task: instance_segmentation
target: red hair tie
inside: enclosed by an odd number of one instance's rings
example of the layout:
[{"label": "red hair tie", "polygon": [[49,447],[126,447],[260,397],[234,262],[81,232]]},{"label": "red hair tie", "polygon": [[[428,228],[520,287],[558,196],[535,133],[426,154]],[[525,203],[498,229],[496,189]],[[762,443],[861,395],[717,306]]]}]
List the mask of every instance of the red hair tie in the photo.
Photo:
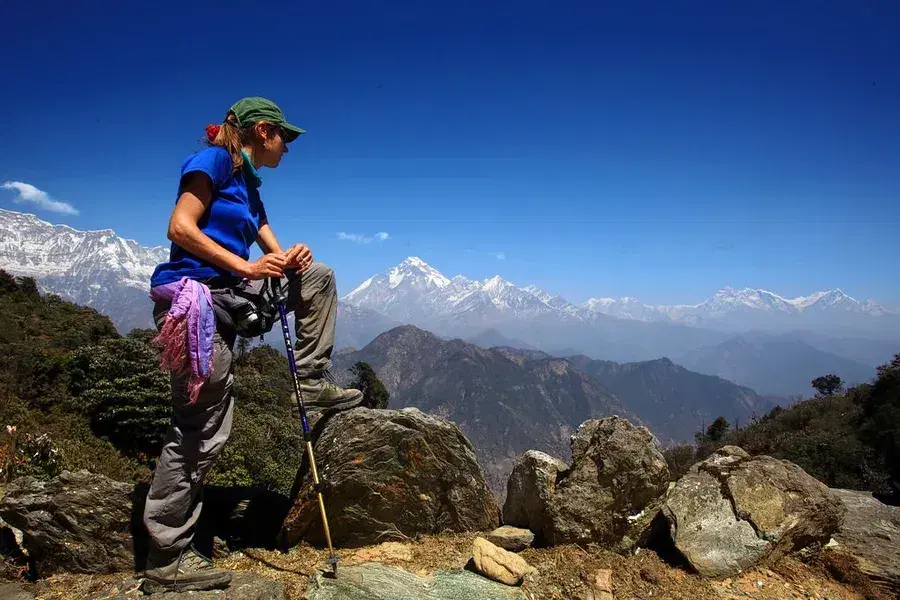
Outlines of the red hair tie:
[{"label": "red hair tie", "polygon": [[205,129],[207,136],[210,142],[214,142],[219,133],[221,126],[217,124],[208,124]]}]

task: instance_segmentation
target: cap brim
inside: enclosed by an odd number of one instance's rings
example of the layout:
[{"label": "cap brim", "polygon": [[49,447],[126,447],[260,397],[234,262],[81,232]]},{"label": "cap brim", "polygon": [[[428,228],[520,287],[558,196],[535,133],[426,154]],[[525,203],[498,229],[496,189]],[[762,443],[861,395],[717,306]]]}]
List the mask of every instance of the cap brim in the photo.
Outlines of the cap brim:
[{"label": "cap brim", "polygon": [[298,137],[307,132],[303,129],[295,126],[285,122],[282,126],[286,133],[286,142],[289,143],[295,141]]}]

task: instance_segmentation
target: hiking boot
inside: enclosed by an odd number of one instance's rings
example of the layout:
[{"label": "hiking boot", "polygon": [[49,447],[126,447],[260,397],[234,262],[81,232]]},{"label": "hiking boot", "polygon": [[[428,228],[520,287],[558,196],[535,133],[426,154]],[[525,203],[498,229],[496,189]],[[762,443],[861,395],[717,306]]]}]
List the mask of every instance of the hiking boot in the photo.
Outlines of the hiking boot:
[{"label": "hiking boot", "polygon": [[[330,373],[326,371],[325,375],[301,380],[300,387],[305,407],[308,413],[331,410],[344,410],[358,406],[363,401],[363,392],[351,388],[345,389],[339,386]],[[292,413],[295,418],[299,418],[299,408],[297,404],[296,396],[292,393]]]},{"label": "hiking boot", "polygon": [[190,547],[182,552],[170,562],[163,562],[146,570],[144,576],[143,591],[148,594],[163,591],[183,592],[188,591],[200,591],[225,588],[229,586],[233,575],[228,571],[214,568],[210,559],[197,552],[194,548]]}]

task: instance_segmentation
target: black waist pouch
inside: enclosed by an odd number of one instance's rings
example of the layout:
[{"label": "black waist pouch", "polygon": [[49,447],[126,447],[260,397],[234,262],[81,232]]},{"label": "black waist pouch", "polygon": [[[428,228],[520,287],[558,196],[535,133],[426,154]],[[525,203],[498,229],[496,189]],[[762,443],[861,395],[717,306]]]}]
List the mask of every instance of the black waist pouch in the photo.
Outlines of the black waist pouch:
[{"label": "black waist pouch", "polygon": [[278,304],[284,297],[284,288],[279,280],[267,279],[263,280],[244,280],[237,284],[217,288],[215,280],[208,283],[212,298],[215,315],[221,326],[227,327],[237,335],[247,338],[260,337],[271,330],[274,325],[280,318]]}]

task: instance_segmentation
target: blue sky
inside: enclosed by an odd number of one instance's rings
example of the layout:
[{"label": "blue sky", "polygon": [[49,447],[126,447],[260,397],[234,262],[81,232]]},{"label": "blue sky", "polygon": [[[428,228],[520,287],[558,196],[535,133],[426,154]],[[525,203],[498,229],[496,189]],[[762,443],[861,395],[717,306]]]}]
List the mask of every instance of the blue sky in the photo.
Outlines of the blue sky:
[{"label": "blue sky", "polygon": [[[148,245],[163,244],[181,160],[199,147],[204,125],[221,120],[229,104],[245,95],[266,95],[280,104],[291,121],[308,130],[276,170],[264,171],[263,198],[281,243],[303,241],[337,270],[342,295],[370,275],[416,254],[446,274],[481,278],[498,274],[518,284],[535,283],[574,302],[593,296],[634,296],[653,303],[699,302],[724,285],[762,287],[790,297],[837,286],[852,295],[900,307],[900,235],[900,4],[889,1],[841,2],[820,1],[552,3],[548,2],[289,2],[260,5],[245,2],[79,3],[1,1],[0,180],[31,184],[79,213],[66,214],[16,202],[16,190],[0,189],[0,206],[83,229],[108,228]],[[369,237],[386,231],[388,239],[359,243],[340,235]]]}]

